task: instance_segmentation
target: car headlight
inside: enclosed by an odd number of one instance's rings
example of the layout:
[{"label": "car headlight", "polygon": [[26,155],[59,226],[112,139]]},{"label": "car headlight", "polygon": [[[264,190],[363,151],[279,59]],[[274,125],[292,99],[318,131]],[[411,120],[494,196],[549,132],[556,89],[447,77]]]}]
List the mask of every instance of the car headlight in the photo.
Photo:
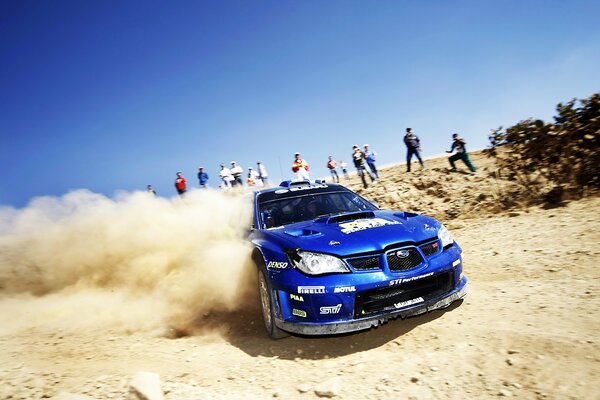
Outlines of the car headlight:
[{"label": "car headlight", "polygon": [[447,246],[451,246],[454,242],[454,240],[451,234],[448,230],[442,224],[438,232],[438,237],[441,241],[441,244],[443,249],[447,247]]},{"label": "car headlight", "polygon": [[351,272],[341,259],[334,256],[306,251],[297,250],[294,255],[290,257],[294,266],[303,272],[310,275],[317,275],[331,273],[340,273]]}]

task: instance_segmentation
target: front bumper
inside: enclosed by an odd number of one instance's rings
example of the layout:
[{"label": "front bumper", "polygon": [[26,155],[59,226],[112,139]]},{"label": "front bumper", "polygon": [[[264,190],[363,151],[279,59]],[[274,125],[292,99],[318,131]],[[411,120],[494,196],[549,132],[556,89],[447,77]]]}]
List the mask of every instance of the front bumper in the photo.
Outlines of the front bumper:
[{"label": "front bumper", "polygon": [[309,335],[337,334],[369,329],[383,324],[392,319],[400,317],[402,319],[426,313],[434,310],[446,308],[452,303],[465,297],[468,291],[468,285],[467,278],[463,277],[459,283],[452,291],[448,292],[441,296],[431,299],[424,303],[420,303],[414,306],[410,306],[399,310],[389,311],[371,317],[350,320],[346,322],[307,322],[301,323],[284,321],[280,319],[276,318],[274,323],[281,329],[293,333]]}]

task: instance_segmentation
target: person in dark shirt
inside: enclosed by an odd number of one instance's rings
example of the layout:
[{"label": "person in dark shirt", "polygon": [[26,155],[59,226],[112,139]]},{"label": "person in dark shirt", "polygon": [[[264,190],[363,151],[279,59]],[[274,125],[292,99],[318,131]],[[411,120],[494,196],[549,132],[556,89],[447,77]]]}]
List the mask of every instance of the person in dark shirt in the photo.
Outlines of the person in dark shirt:
[{"label": "person in dark shirt", "polygon": [[152,194],[150,195],[156,196],[156,191],[154,190],[152,185],[147,185],[147,193]]},{"label": "person in dark shirt", "polygon": [[357,173],[360,177],[362,181],[364,189],[368,187],[365,177],[365,174],[369,174],[372,182],[376,179],[370,174],[366,168],[366,160],[364,152],[356,145],[354,145],[353,148],[352,158],[355,166],[357,170]]},{"label": "person in dark shirt", "polygon": [[464,162],[471,172],[475,172],[476,170],[475,166],[471,162],[469,155],[466,149],[466,141],[459,137],[457,133],[452,134],[453,142],[450,150],[446,151],[447,153],[451,153],[456,150],[455,154],[449,157],[449,162],[452,168],[450,169],[455,172],[456,170],[455,162],[460,159]]},{"label": "person in dark shirt", "polygon": [[411,172],[411,164],[412,156],[415,155],[419,162],[422,168],[424,167],[424,163],[421,157],[420,140],[417,136],[412,133],[411,128],[406,128],[406,133],[404,137],[404,142],[407,147],[407,172]]}]

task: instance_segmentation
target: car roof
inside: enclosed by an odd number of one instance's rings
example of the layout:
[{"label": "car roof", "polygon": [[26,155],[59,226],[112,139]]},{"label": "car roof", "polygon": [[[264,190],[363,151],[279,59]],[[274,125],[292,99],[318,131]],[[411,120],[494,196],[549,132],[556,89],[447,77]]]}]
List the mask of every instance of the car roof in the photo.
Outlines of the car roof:
[{"label": "car roof", "polygon": [[298,181],[286,180],[288,181],[283,181],[277,186],[259,190],[254,193],[260,194],[278,191],[288,189],[300,188],[305,189],[315,188],[332,187],[338,187],[346,189],[344,186],[334,183],[328,183],[324,181],[318,180],[313,181],[303,180]]},{"label": "car roof", "polygon": [[255,198],[262,197],[264,201],[274,200],[280,197],[288,197],[291,193],[298,194],[322,193],[336,191],[351,191],[342,185],[333,183],[326,183],[323,181],[317,180],[312,182],[307,180],[302,181],[282,181],[279,186],[260,190],[255,192]]}]

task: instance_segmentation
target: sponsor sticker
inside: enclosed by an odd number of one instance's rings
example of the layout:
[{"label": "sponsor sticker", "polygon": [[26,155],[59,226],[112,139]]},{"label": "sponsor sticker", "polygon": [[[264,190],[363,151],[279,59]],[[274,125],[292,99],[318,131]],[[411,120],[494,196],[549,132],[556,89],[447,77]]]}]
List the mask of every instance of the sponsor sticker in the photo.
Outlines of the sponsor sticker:
[{"label": "sponsor sticker", "polygon": [[350,286],[346,287],[338,287],[334,288],[334,293],[344,293],[355,292],[356,290],[355,286]]},{"label": "sponsor sticker", "polygon": [[433,275],[433,272],[429,272],[429,273],[417,276],[406,278],[401,278],[389,281],[389,286],[393,286],[408,282],[409,282],[422,279]]},{"label": "sponsor sticker", "polygon": [[325,288],[324,286],[298,286],[298,293],[301,294],[322,294],[326,293]]},{"label": "sponsor sticker", "polygon": [[400,308],[415,304],[419,303],[424,301],[425,300],[421,297],[420,297],[402,302],[394,303],[395,308]]},{"label": "sponsor sticker", "polygon": [[297,309],[293,308],[295,309],[292,309],[292,314],[295,316],[306,318],[307,316],[307,315],[306,311]]},{"label": "sponsor sticker", "polygon": [[287,268],[288,264],[287,262],[282,262],[270,261],[267,266],[267,268],[276,269],[283,269]]},{"label": "sponsor sticker", "polygon": [[334,306],[326,306],[320,307],[320,314],[324,315],[329,314],[338,314],[340,311],[342,304],[338,304]]},{"label": "sponsor sticker", "polygon": [[290,299],[301,302],[304,302],[303,296],[294,294],[292,294],[294,293],[290,294]]},{"label": "sponsor sticker", "polygon": [[341,228],[342,233],[348,234],[364,230],[390,225],[397,225],[401,222],[391,220],[387,220],[382,218],[371,218],[369,219],[361,219],[345,223],[339,224]]},{"label": "sponsor sticker", "polygon": [[452,267],[454,267],[460,264],[461,261],[460,258],[456,260],[452,263]]}]

